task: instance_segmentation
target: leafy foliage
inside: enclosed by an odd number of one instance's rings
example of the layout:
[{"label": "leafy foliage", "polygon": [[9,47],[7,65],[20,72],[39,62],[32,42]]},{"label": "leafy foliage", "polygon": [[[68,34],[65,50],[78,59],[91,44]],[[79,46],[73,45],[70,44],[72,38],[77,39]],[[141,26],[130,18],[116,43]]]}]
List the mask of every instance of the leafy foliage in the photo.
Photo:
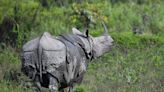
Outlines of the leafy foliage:
[{"label": "leafy foliage", "polygon": [[[46,31],[50,32],[54,36],[58,35],[62,33],[70,33],[70,29],[73,27],[76,27],[83,31],[86,26],[89,26],[90,33],[94,36],[100,36],[103,32],[103,28],[101,24],[102,20],[106,23],[109,30],[109,34],[114,38],[115,45],[111,52],[108,53],[94,61],[89,64],[88,69],[82,84],[75,87],[75,92],[139,92],[163,92],[164,88],[164,29],[164,17],[163,19],[164,11],[164,4],[163,0],[14,0],[0,0],[0,92],[10,92],[12,89],[12,92],[23,92],[21,91],[31,92],[30,88],[23,88],[23,80],[24,76],[20,74],[20,56],[19,52],[23,44],[29,40],[41,34]],[[14,79],[12,79],[12,75],[16,75]]]}]

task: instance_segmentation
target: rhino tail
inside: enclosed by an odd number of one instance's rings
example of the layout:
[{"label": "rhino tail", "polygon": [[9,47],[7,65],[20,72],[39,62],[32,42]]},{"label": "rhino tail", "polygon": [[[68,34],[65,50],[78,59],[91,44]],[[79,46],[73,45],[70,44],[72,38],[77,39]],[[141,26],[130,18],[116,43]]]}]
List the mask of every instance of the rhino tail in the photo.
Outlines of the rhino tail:
[{"label": "rhino tail", "polygon": [[42,41],[41,43],[42,39],[44,39],[45,36],[52,36],[47,32],[45,32],[40,36],[37,50],[38,60],[37,65],[38,63],[38,68],[40,79],[40,81],[44,81],[42,80],[42,76],[44,69],[43,70],[44,65],[42,61],[43,52]]},{"label": "rhino tail", "polygon": [[42,58],[43,50],[41,42],[42,37],[44,36],[46,32],[45,32],[40,36],[37,50],[38,60],[38,62],[37,62],[39,74],[40,80],[42,83],[43,79],[42,81],[43,68]]}]

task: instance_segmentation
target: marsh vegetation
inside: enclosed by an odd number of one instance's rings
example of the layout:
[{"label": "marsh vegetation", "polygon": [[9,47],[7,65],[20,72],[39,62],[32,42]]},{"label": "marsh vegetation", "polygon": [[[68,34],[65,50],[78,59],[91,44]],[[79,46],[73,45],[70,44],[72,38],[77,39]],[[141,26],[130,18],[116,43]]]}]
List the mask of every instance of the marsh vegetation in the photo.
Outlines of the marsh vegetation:
[{"label": "marsh vegetation", "polygon": [[70,33],[72,27],[77,27],[82,31],[87,26],[89,27],[91,35],[98,36],[103,33],[103,28],[100,21],[104,21],[108,28],[108,33],[111,35],[115,42],[115,45],[111,52],[107,53],[101,57],[91,62],[88,67],[87,72],[81,85],[76,85],[75,92],[164,92],[164,16],[164,0],[65,0],[67,1],[61,0],[0,0],[0,92],[30,92],[30,88],[23,87],[23,81],[25,78],[20,71],[20,53],[22,45],[29,40],[37,36],[41,35],[44,31],[50,32],[53,36],[58,35],[64,33]]}]

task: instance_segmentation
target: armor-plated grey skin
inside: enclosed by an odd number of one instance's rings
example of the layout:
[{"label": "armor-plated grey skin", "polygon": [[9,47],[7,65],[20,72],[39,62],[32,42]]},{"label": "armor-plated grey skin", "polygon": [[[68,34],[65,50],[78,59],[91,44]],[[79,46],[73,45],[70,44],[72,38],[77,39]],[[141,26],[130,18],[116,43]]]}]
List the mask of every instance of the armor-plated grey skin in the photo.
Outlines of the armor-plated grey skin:
[{"label": "armor-plated grey skin", "polygon": [[[92,44],[93,55],[94,53],[94,58],[100,57],[101,56],[105,53],[109,51],[110,51],[111,48],[113,44],[113,40],[111,36],[107,35],[106,36],[107,32],[106,34],[99,37],[91,37],[92,42],[91,46]],[[82,33],[78,30],[74,28],[72,30],[74,34],[77,34],[82,35]]]},{"label": "armor-plated grey skin", "polygon": [[73,92],[73,86],[77,83],[81,83],[82,80],[85,72],[86,72],[87,64],[93,59],[91,58],[96,58],[102,55],[110,50],[113,40],[110,36],[107,36],[93,37],[86,33],[84,34],[75,28],[72,29],[73,34],[71,35],[61,35],[57,37],[55,37],[51,36],[48,32],[43,33],[43,35],[28,42],[23,46],[22,55],[22,72],[26,75],[34,82],[35,90],[37,92],[41,92],[41,87],[45,87],[49,88],[49,92],[64,92],[65,88],[69,89],[65,92]]}]

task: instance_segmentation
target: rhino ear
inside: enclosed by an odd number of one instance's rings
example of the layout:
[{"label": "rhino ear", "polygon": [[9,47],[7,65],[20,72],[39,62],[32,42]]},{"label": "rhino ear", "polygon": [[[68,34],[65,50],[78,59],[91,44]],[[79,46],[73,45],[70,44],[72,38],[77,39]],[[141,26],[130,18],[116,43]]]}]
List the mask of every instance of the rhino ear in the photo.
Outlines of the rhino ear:
[{"label": "rhino ear", "polygon": [[73,27],[72,29],[72,33],[75,34],[79,35],[83,35],[83,33],[81,33],[78,29]]},{"label": "rhino ear", "polygon": [[89,30],[87,28],[85,32],[86,37],[90,36],[89,35]]}]

